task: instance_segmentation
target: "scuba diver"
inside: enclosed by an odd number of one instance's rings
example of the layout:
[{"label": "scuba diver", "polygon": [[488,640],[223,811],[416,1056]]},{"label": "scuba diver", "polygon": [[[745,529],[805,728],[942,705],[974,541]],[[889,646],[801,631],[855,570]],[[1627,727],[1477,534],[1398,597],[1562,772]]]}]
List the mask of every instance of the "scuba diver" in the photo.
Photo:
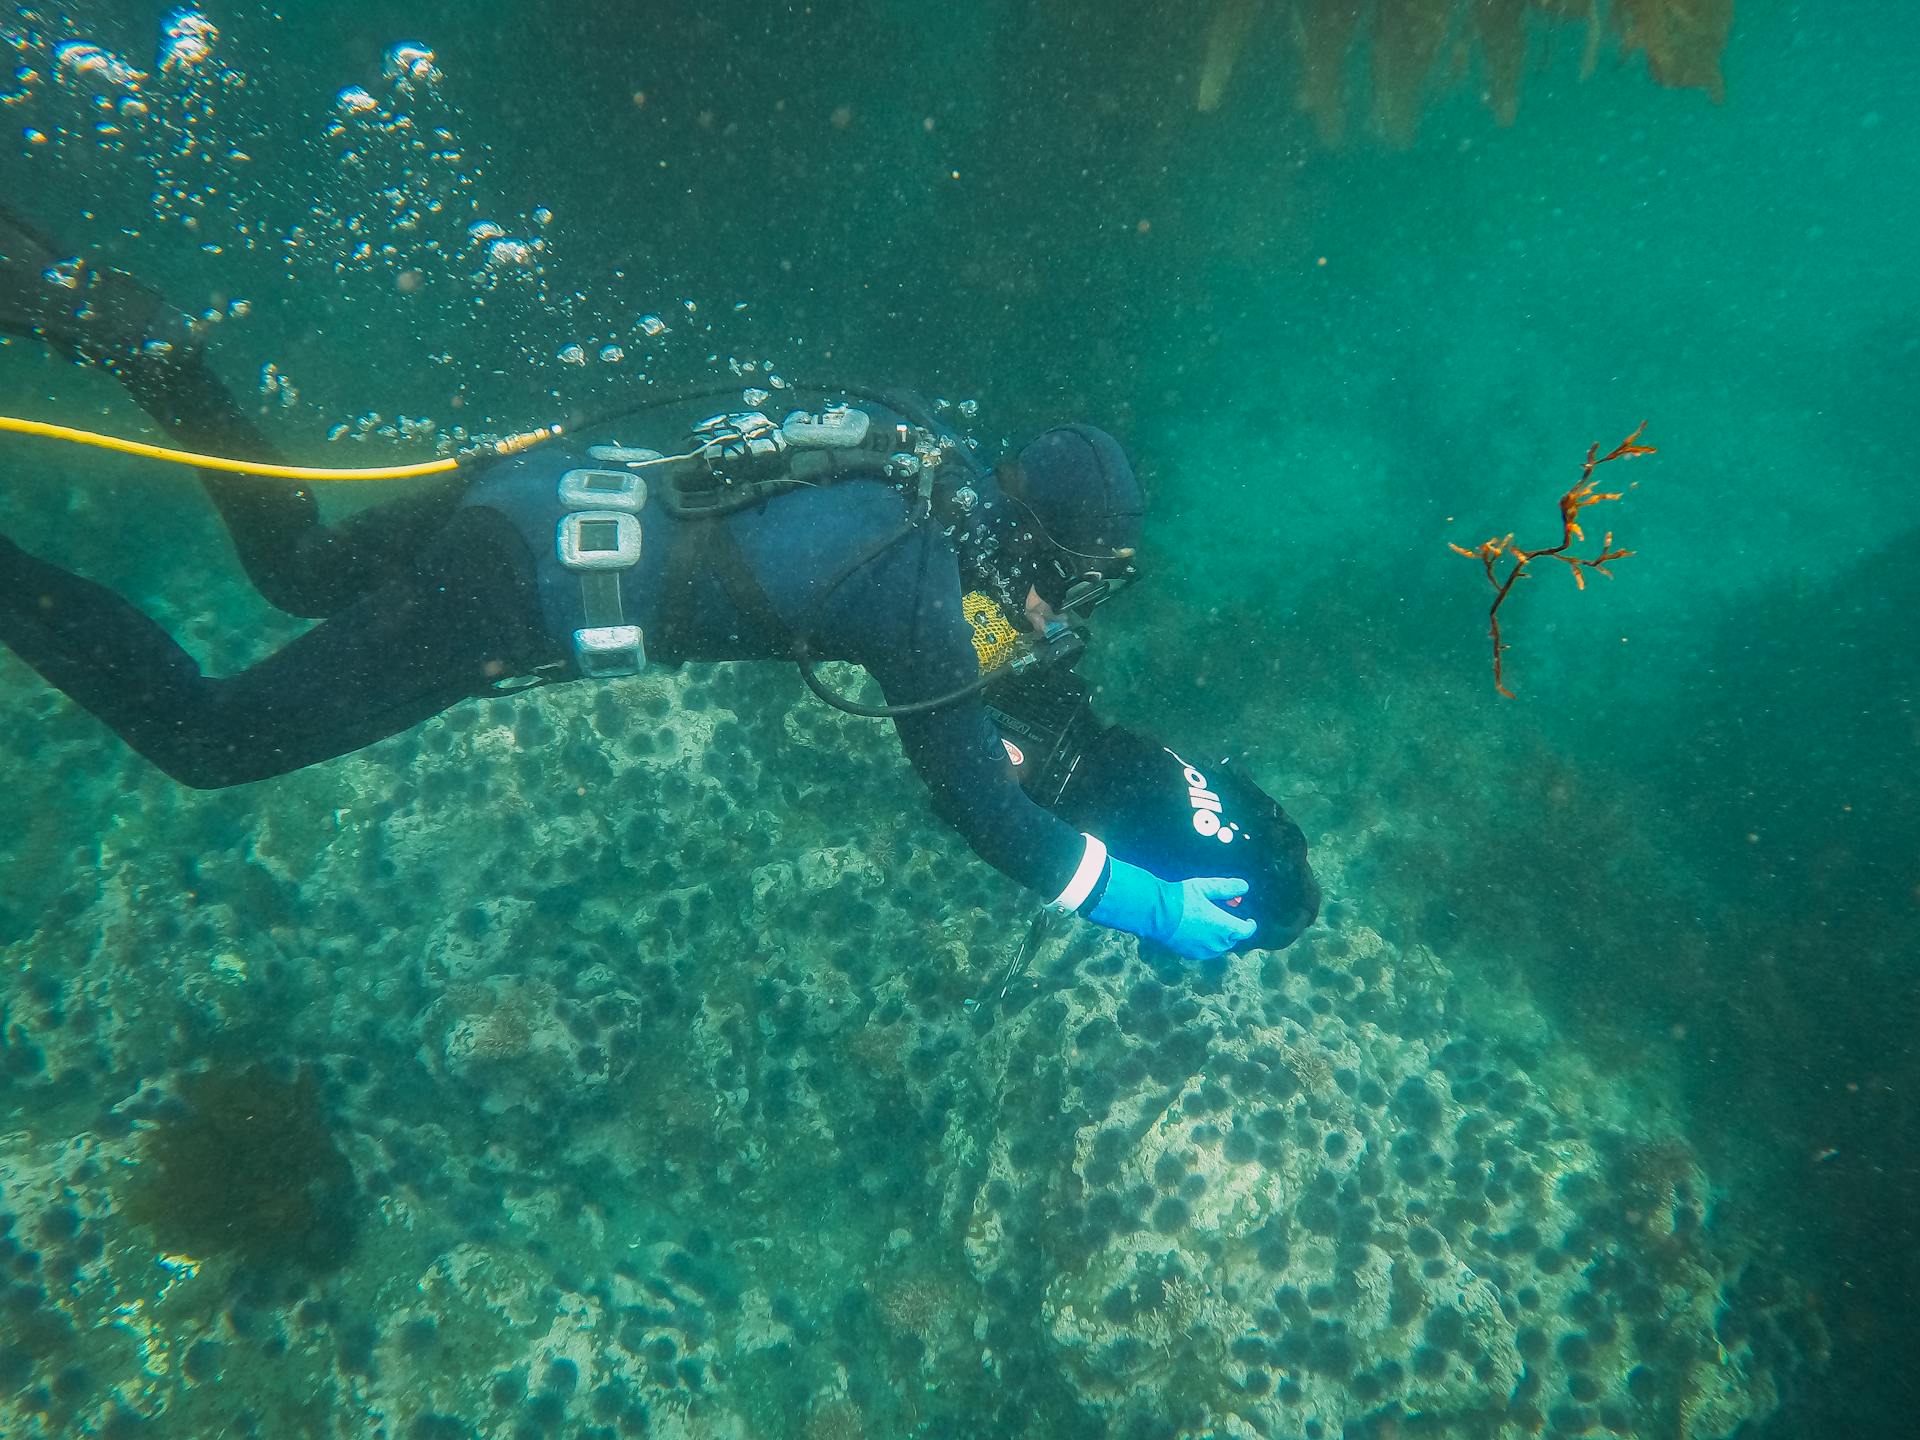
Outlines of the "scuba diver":
[{"label": "scuba diver", "polygon": [[[324,525],[309,485],[199,468],[249,581],[271,605],[319,623],[271,655],[231,676],[209,677],[163,628],[115,593],[0,539],[0,642],[177,782],[206,789],[260,780],[345,754],[412,727],[464,700],[557,680],[611,683],[652,663],[794,658],[813,693],[845,710],[890,719],[937,812],[988,863],[1044,898],[1049,909],[1152,940],[1193,961],[1292,941],[1319,905],[1299,829],[1240,772],[1197,769],[1167,750],[1091,718],[1086,687],[1071,672],[1091,610],[1133,580],[1145,497],[1121,445],[1089,424],[1051,428],[991,469],[910,395],[853,389],[784,392],[781,413],[743,406],[736,387],[652,402],[563,438],[499,446],[398,499]],[[37,337],[77,362],[107,369],[176,443],[206,455],[272,458],[271,447],[215,377],[186,319],[126,274],[76,260],[0,209],[0,332]],[[833,690],[816,668],[820,659],[854,661],[877,682],[884,704],[863,704]]]}]

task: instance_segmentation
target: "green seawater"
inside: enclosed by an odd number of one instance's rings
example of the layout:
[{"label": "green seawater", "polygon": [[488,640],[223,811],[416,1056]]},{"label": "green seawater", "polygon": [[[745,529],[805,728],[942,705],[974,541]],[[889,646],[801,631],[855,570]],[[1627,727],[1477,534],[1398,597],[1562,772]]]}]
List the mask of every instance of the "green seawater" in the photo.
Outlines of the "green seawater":
[{"label": "green seawater", "polygon": [[[226,792],[183,790],[0,651],[0,1434],[24,1436],[887,1436],[1900,1435],[1912,1428],[1920,929],[1920,572],[1909,419],[1920,392],[1919,127],[1907,7],[1739,4],[1724,55],[1725,99],[1658,83],[1605,32],[1534,20],[1512,125],[1496,123],[1465,9],[1436,50],[1403,144],[1369,118],[1365,39],[1348,56],[1348,134],[1335,144],[1298,104],[1307,5],[1257,4],[1219,105],[1199,110],[1208,7],[874,0],[207,6],[200,29],[166,5],[0,7],[0,202],[196,315],[217,369],[279,447],[312,463],[376,464],[637,402],[666,385],[857,377],[916,386],[994,452],[1053,422],[1084,418],[1122,437],[1152,492],[1142,584],[1101,612],[1086,662],[1102,713],[1197,753],[1240,755],[1304,828],[1328,903],[1296,946],[1197,971],[1081,924],[1048,941],[1006,1002],[970,1009],[1024,935],[1033,904],[940,827],[887,727],[820,707],[785,666],[694,666],[473,702],[341,760]],[[0,530],[132,599],[218,674],[244,667],[304,628],[251,593],[188,470],[2,436]],[[1606,463],[1575,555],[1631,550],[1583,588],[1542,559],[1500,611],[1508,699],[1494,690],[1480,542],[1555,543],[1560,495],[1638,426],[1657,453]],[[0,343],[0,413],[153,436],[114,379],[17,338]],[[323,494],[334,516],[397,492]]]}]

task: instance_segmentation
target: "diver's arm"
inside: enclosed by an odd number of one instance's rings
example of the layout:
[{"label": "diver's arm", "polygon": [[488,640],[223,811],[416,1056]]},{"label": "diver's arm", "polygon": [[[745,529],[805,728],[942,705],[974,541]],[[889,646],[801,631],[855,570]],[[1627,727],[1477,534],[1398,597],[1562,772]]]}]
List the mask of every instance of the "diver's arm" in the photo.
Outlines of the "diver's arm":
[{"label": "diver's arm", "polygon": [[[936,532],[923,528],[882,549],[814,605],[809,634],[815,653],[848,659],[868,670],[889,705],[909,705],[953,693],[979,678],[979,663],[963,608],[955,557]],[[1084,835],[1031,802],[1018,783],[982,701],[977,696],[895,719],[902,746],[938,812],[988,864],[1050,901],[1063,894],[1089,848]],[[861,487],[848,485],[808,495],[813,510],[826,515],[837,505],[845,510],[835,534],[821,521],[789,538],[781,554],[791,562],[795,544],[826,534],[841,550],[864,541],[857,525],[883,538],[898,527],[898,497],[874,487],[867,499],[878,511],[870,516],[858,510]],[[790,611],[805,609],[807,596],[779,594],[771,597]],[[768,559],[761,566],[774,581],[800,567],[779,568]],[[751,530],[756,519],[749,512],[735,527]]]},{"label": "diver's arm", "polygon": [[[987,863],[1052,903],[1070,897],[1068,890],[1093,847],[1085,836],[1034,803],[1020,787],[983,705],[976,698],[937,710],[897,718],[896,726],[909,761],[927,787],[935,810]],[[934,692],[921,681],[887,675],[878,677],[891,703]],[[1076,908],[1088,893],[1083,885],[1079,899],[1065,908]]]},{"label": "diver's arm", "polygon": [[[1107,847],[1036,805],[1021,787],[982,699],[977,694],[952,704],[895,718],[908,759],[928,786],[935,809],[983,859],[1063,912],[1073,911],[1103,925],[1160,942],[1191,960],[1215,957],[1253,934],[1254,926],[1211,902],[1244,892],[1244,882],[1194,878],[1174,885],[1105,852]],[[851,583],[823,609],[821,630],[840,639],[842,653],[864,665],[892,705],[906,705],[951,693],[979,675],[979,667],[951,553],[924,535],[920,544],[895,544],[863,576],[879,604],[859,608]]]},{"label": "diver's arm", "polygon": [[1188,959],[1211,959],[1253,936],[1255,925],[1214,903],[1245,894],[1245,880],[1204,877],[1173,884],[1110,854],[1100,838],[1079,832],[1032,801],[1019,784],[984,705],[975,698],[940,710],[898,718],[896,723],[909,758],[929,788],[936,811],[989,863],[1044,897],[1052,909],[1076,912],[1098,924],[1156,941]]}]

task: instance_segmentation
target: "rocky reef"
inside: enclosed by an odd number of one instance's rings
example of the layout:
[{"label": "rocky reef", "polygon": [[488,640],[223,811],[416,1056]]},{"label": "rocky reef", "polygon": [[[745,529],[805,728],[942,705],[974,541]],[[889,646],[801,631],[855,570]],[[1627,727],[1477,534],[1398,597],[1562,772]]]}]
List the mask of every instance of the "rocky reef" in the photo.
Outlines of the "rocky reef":
[{"label": "rocky reef", "polygon": [[21,817],[58,803],[63,821],[11,824],[0,845],[11,888],[0,1056],[0,1433],[12,1436],[750,1437],[1532,1435],[1726,1436],[1764,1415],[1823,1344],[1816,1319],[1720,1199],[1679,1130],[1569,1055],[1518,996],[1474,994],[1424,945],[1387,943],[1341,876],[1358,838],[1308,830],[1332,904],[1297,946],[1200,971],[1078,923],[1041,948],[1024,982],[996,992],[1031,905],[934,824],[885,727],[825,711],[780,669],[696,669],[476,702],[348,760],[228,794],[182,792],[0,660],[0,736]]}]

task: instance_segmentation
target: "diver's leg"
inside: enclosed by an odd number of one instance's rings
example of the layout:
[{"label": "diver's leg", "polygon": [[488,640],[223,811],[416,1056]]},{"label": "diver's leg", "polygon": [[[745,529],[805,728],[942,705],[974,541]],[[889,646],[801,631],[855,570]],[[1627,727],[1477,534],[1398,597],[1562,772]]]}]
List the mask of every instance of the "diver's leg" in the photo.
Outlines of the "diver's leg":
[{"label": "diver's leg", "polygon": [[[0,331],[39,338],[70,359],[109,371],[168,434],[191,450],[275,459],[270,446],[207,366],[187,318],[127,275],[72,258],[50,238],[0,206]],[[326,613],[320,597],[308,595],[296,562],[301,539],[318,524],[318,505],[304,487],[202,473],[201,480],[231,534],[249,578],[269,602],[298,615]]]},{"label": "diver's leg", "polygon": [[[272,461],[276,451],[215,375],[185,317],[126,274],[64,258],[53,242],[0,205],[0,331],[39,337],[70,358],[106,369],[171,437],[190,450]],[[295,615],[326,616],[402,572],[455,505],[465,481],[456,475],[378,512],[363,512],[341,527],[323,527],[312,491],[293,482],[199,471],[201,483],[226,526],[250,581],[268,602]]]},{"label": "diver's leg", "polygon": [[406,574],[356,601],[263,661],[231,677],[209,678],[160,626],[111,591],[37,559],[0,537],[0,639],[46,679],[117,732],[129,745],[176,779],[195,788],[216,788],[274,776],[352,751],[406,729],[464,698],[484,692],[492,679],[523,672],[551,658],[525,548],[504,521],[486,511],[462,511],[429,545]]},{"label": "diver's leg", "polygon": [[[200,483],[223,520],[251,582],[270,603],[293,614],[312,617],[331,615],[376,587],[404,574],[456,507],[470,479],[460,471],[409,485],[403,497],[361,510],[333,525],[322,525],[313,492],[305,484],[201,470]],[[131,397],[184,447],[208,453],[274,461],[282,458],[227,391],[198,347],[112,367]]]}]

